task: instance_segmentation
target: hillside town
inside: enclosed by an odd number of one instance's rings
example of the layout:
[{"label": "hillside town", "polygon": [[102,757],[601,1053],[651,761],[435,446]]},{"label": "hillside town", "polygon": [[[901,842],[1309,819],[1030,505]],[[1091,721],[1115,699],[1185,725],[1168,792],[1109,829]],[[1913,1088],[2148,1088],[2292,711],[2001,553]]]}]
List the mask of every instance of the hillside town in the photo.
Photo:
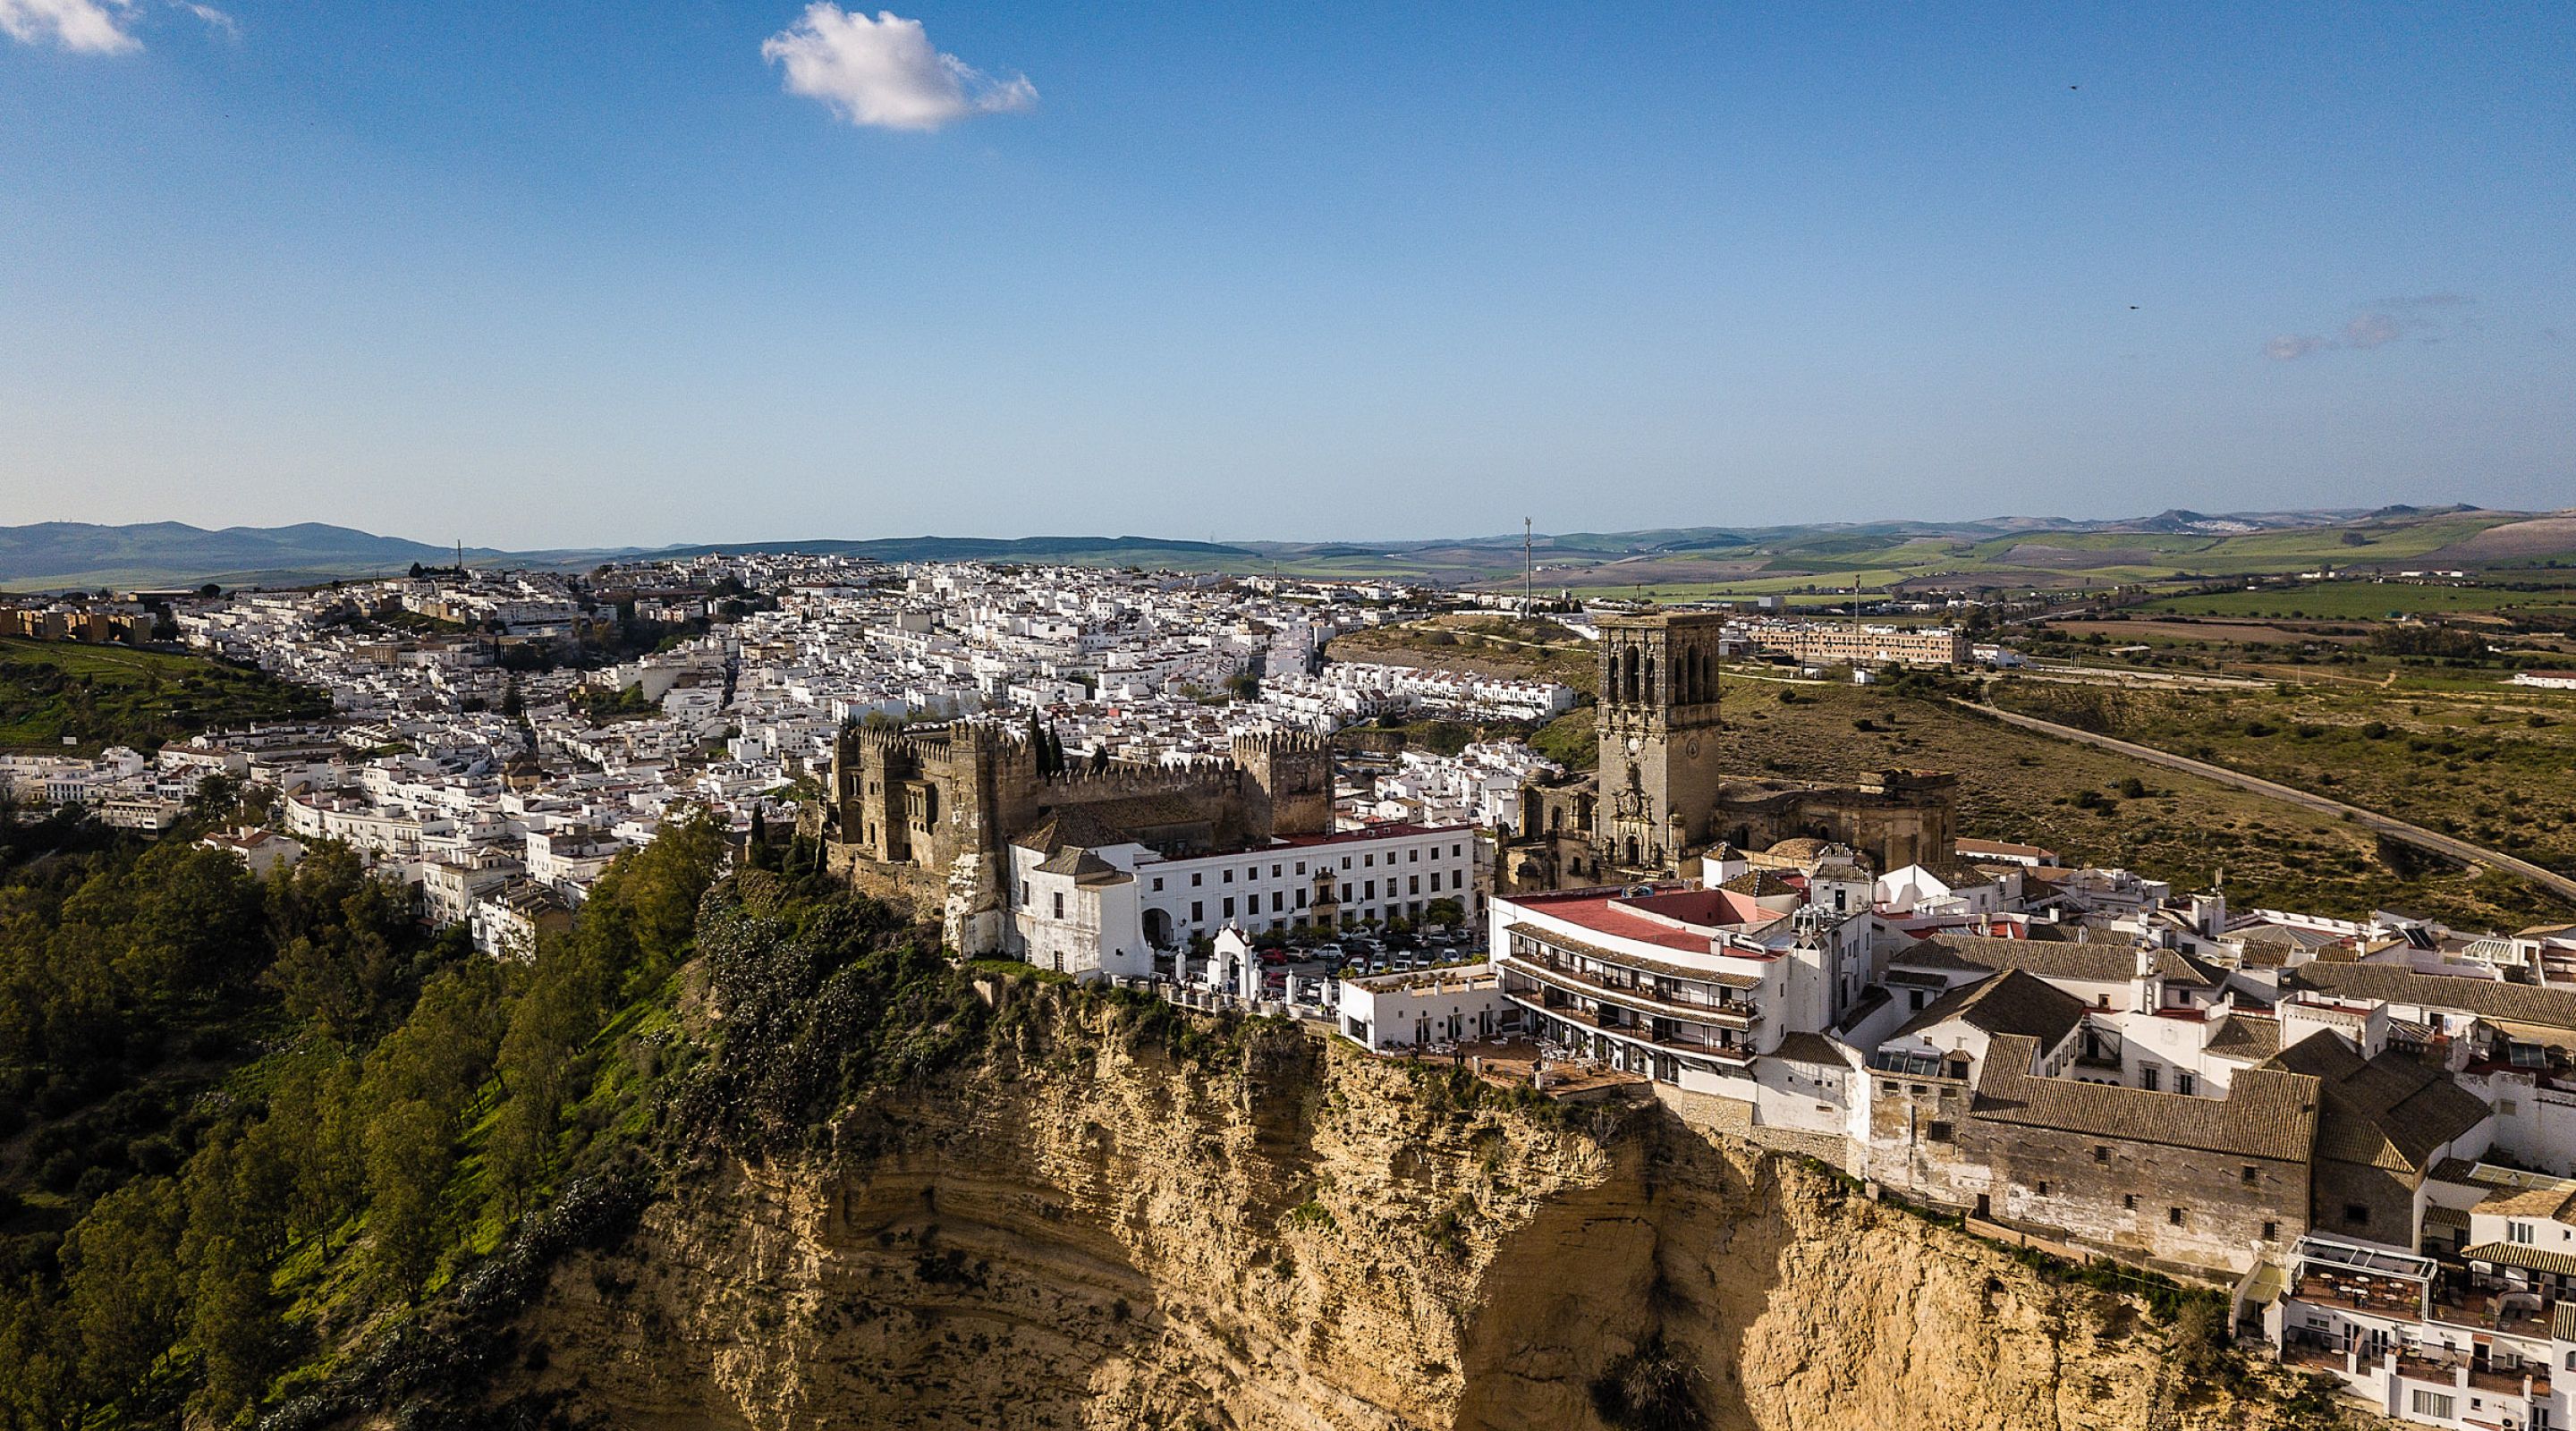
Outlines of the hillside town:
[{"label": "hillside town", "polygon": [[[1557,1097],[1651,1096],[1690,1120],[1829,1164],[1885,1196],[1959,1214],[1986,1236],[2225,1288],[2236,1328],[2393,1415],[2436,1426],[2550,1427],[2576,1415],[2551,1378],[2576,1362],[2576,925],[2481,933],[2385,910],[2361,921],[2251,908],[2128,870],[2069,867],[2044,847],[1958,837],[1947,776],[1901,771],[1852,788],[1784,787],[1713,768],[1693,734],[1720,722],[1716,663],[1758,656],[1869,667],[1975,660],[1958,632],[1791,622],[1767,613],[1563,612],[1563,626],[1599,644],[1599,771],[1576,774],[1509,737],[1439,749],[1332,737],[1417,720],[1534,727],[1591,700],[1564,684],[1327,656],[1333,636],[1423,614],[1406,590],[1057,569],[729,555],[605,567],[587,577],[455,571],[305,590],[169,599],[159,614],[191,647],[328,691],[333,717],[217,733],[138,752],[0,757],[0,787],[22,811],[77,806],[134,831],[167,829],[210,778],[274,799],[274,820],[205,836],[264,873],[338,840],[415,889],[422,917],[506,958],[569,926],[594,881],[682,812],[705,811],[738,842],[792,826],[852,887],[911,902],[958,952],[1309,1020],[1379,1057],[1441,1059]],[[118,640],[113,624],[59,617],[54,640]]]}]

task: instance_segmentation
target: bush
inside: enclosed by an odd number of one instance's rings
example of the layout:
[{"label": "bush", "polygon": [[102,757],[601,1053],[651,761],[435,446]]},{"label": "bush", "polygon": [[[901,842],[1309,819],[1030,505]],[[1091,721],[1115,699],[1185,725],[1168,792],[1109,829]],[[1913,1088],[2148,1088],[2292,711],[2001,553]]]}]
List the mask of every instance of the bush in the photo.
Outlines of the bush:
[{"label": "bush", "polygon": [[1594,1410],[1604,1423],[1618,1431],[1699,1431],[1708,1418],[1702,1397],[1703,1376],[1699,1368],[1667,1345],[1659,1331],[1592,1380],[1588,1389]]}]

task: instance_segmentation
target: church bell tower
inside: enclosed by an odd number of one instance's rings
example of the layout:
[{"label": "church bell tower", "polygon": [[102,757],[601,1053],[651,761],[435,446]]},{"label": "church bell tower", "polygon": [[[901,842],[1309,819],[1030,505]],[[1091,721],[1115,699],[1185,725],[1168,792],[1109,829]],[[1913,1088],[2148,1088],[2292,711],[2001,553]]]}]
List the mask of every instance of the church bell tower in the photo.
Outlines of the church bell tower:
[{"label": "church bell tower", "polygon": [[1706,841],[1719,781],[1719,642],[1725,619],[1722,613],[1656,613],[1605,616],[1600,620],[1598,722],[1600,748],[1594,849],[1604,868],[1644,877],[1675,872],[1683,851]]}]

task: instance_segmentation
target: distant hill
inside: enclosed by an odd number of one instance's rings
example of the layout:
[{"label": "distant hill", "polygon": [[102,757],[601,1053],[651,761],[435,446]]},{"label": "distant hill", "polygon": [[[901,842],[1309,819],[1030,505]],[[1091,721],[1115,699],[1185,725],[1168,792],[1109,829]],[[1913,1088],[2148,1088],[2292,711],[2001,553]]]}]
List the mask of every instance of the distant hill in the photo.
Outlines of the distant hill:
[{"label": "distant hill", "polygon": [[812,540],[711,544],[662,549],[653,555],[681,558],[700,555],[777,552],[843,556],[878,561],[978,561],[1008,563],[1067,562],[1090,565],[1169,565],[1175,557],[1256,562],[1261,554],[1248,547],[1207,542],[1139,537],[1044,537],[1001,539],[924,536],[920,537],[853,540]]},{"label": "distant hill", "polygon": [[[233,527],[213,531],[173,522],[118,526],[53,522],[0,528],[0,585],[28,588],[104,585],[123,586],[213,580],[236,584],[271,574],[349,575],[406,569],[412,562],[451,562],[456,550],[316,522],[269,528]],[[499,553],[470,548],[467,556],[488,559]]]},{"label": "distant hill", "polygon": [[[2014,515],[1954,522],[1890,521],[1535,534],[1530,542],[1540,588],[1645,591],[1676,598],[1774,593],[1821,594],[1863,587],[1922,589],[2077,587],[2188,576],[2218,578],[2331,566],[2420,564],[2429,553],[2462,563],[2528,563],[2576,556],[2576,524],[2569,515],[2498,511],[2456,505],[2342,510],[2205,513],[2181,509],[2116,521]],[[965,560],[1425,582],[1462,587],[1516,588],[1523,577],[1523,536],[1507,534],[1395,541],[1218,542],[1135,536],[829,538],[637,548],[524,551],[466,548],[467,561],[574,570],[616,557],[795,552],[896,562]],[[324,524],[207,530],[174,522],[116,526],[48,523],[0,529],[0,588],[21,590],[186,585],[298,585],[450,562],[456,549]]]}]

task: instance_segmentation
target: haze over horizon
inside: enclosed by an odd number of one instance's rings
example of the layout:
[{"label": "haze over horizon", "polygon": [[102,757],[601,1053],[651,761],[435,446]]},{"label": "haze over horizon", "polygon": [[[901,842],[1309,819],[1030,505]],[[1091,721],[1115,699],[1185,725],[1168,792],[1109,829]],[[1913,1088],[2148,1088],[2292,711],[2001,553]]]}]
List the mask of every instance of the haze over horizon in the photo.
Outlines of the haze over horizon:
[{"label": "haze over horizon", "polygon": [[1530,7],[1058,10],[1014,3],[869,12],[787,3],[321,10],[274,1],[0,0],[0,397],[0,466],[15,520],[334,525],[514,550],[911,534],[1379,541],[1544,530],[2450,504],[2551,511],[2575,501],[2576,10],[2358,5],[2293,21],[2202,5],[2142,18],[2022,7],[1965,17],[1659,6],[1596,14]]}]

